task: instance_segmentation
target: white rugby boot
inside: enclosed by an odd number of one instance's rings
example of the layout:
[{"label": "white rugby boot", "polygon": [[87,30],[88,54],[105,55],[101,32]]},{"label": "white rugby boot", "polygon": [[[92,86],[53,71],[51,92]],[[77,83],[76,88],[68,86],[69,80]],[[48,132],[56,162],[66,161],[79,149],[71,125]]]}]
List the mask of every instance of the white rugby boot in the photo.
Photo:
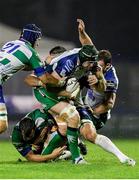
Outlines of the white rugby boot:
[{"label": "white rugby boot", "polygon": [[120,163],[124,164],[134,167],[136,163],[136,161],[130,158],[126,158],[128,159],[124,159],[126,160]]},{"label": "white rugby boot", "polygon": [[76,158],[74,162],[74,164],[88,164],[87,161],[86,162],[82,156],[81,156],[77,158]]},{"label": "white rugby boot", "polygon": [[60,160],[64,160],[62,159],[66,160],[71,158],[71,152],[67,150],[64,150],[60,156],[57,158]]}]

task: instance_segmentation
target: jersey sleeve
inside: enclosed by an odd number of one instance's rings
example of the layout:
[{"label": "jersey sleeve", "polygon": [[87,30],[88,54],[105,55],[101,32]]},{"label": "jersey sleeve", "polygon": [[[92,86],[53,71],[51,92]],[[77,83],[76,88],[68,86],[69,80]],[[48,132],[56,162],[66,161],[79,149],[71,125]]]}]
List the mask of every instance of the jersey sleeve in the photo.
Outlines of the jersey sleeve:
[{"label": "jersey sleeve", "polygon": [[43,112],[44,111],[40,109],[36,109],[29,114],[28,115],[34,122],[38,132],[42,130],[43,128],[47,126],[47,122],[48,118],[47,113]]},{"label": "jersey sleeve", "polygon": [[44,74],[46,73],[44,72],[46,72],[42,62],[41,61],[37,52],[33,51],[32,50],[32,55],[30,59],[30,65],[34,71],[34,72],[36,76],[40,76]]},{"label": "jersey sleeve", "polygon": [[24,142],[23,142],[21,134],[19,130],[15,127],[12,134],[12,143],[20,154],[23,156],[26,156],[32,149],[31,145]]},{"label": "jersey sleeve", "polygon": [[107,84],[106,92],[112,92],[116,93],[118,89],[118,85],[119,83],[118,78],[116,74],[116,72],[114,68],[111,69],[111,70],[106,73],[105,77]]},{"label": "jersey sleeve", "polygon": [[26,156],[31,150],[32,152],[32,148],[31,145],[27,144],[22,144],[24,143],[20,144],[21,143],[17,144],[19,143],[13,143],[13,144],[17,150],[22,156]]},{"label": "jersey sleeve", "polygon": [[74,70],[77,64],[78,55],[77,54],[73,54],[73,55],[68,56],[62,59],[60,60],[62,61],[57,62],[57,64],[55,68],[54,67],[54,71],[56,71],[59,75],[59,76],[63,77],[67,77],[67,76],[71,75],[71,74]]}]

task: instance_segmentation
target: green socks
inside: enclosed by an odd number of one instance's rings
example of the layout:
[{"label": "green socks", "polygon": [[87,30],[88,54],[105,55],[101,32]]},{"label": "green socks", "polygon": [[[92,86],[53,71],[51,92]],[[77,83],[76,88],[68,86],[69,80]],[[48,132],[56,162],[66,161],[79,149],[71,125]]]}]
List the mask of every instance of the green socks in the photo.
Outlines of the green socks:
[{"label": "green socks", "polygon": [[77,128],[73,128],[69,127],[67,129],[67,137],[70,151],[72,155],[72,160],[74,160],[80,156],[78,145],[78,132]]}]

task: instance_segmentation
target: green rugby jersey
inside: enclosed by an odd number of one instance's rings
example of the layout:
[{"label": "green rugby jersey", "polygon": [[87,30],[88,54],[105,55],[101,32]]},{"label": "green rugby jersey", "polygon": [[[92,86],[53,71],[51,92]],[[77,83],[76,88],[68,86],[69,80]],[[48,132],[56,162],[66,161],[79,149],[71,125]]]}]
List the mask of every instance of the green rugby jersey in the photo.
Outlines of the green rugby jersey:
[{"label": "green rugby jersey", "polygon": [[[36,122],[35,123],[36,128],[35,131],[35,135],[32,140],[31,140],[28,142],[24,141],[22,135],[21,130],[19,128],[19,124],[20,122],[17,123],[14,127],[12,134],[12,142],[15,147],[19,153],[23,156],[25,156],[29,153],[28,152],[32,150],[32,144],[34,144],[34,141],[39,137],[40,133],[44,127],[49,126],[48,123],[48,121],[52,121],[54,120],[52,116],[48,113],[44,113],[43,110],[37,109],[35,110],[30,113],[26,115],[26,117],[30,117],[32,119],[32,123]],[[45,139],[44,140],[45,142]]]},{"label": "green rugby jersey", "polygon": [[[6,43],[2,48],[0,51],[0,78],[2,82],[8,79],[14,74],[20,70],[22,70],[25,66],[26,65],[30,67],[31,67],[32,70],[35,70],[42,67],[42,64],[37,52],[32,48],[30,43],[29,42],[25,42],[21,40],[14,40],[16,41],[11,41]],[[41,70],[41,74],[40,72],[40,68],[39,71],[40,74],[36,74],[37,75],[42,75],[44,72],[44,70]]]}]

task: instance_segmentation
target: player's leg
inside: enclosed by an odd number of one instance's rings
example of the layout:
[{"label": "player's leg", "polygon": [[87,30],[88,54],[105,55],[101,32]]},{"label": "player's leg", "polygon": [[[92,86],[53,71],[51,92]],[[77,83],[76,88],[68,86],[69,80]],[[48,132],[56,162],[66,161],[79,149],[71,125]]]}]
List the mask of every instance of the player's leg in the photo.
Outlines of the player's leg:
[{"label": "player's leg", "polygon": [[[56,148],[60,147],[67,144],[67,140],[65,136],[63,136],[57,131],[54,132],[50,134],[49,135],[44,145],[44,146],[43,150],[41,154],[44,155],[46,155],[52,153],[52,151]],[[71,158],[71,152],[68,150],[64,150],[61,155],[57,158],[55,159],[58,160],[67,159]]]},{"label": "player's leg", "polygon": [[64,122],[67,122],[67,136],[69,144],[70,150],[72,154],[73,161],[78,162],[79,159],[81,163],[82,162],[81,160],[79,151],[78,146],[78,125],[80,120],[79,115],[75,107],[66,102],[62,101],[61,102],[55,93],[47,92],[46,89],[42,88],[38,91],[36,88],[34,91],[35,96],[40,103],[42,103],[45,110],[56,114],[60,116],[60,119],[63,119]]},{"label": "player's leg", "polygon": [[69,147],[70,150],[72,154],[72,158],[75,163],[83,163],[83,159],[80,155],[79,149],[78,146],[78,127],[80,119],[78,112],[75,107],[66,102],[59,102],[59,103],[52,107],[50,110],[55,113],[59,114],[60,119],[63,119],[64,122],[67,122],[67,136]]},{"label": "player's leg", "polygon": [[48,154],[52,153],[52,151],[56,148],[57,148],[66,144],[66,137],[62,136],[58,131],[56,131],[50,134],[49,135],[44,145],[44,146],[43,150],[41,154],[45,155]]},{"label": "player's leg", "polygon": [[97,134],[95,129],[91,123],[85,123],[83,127],[80,128],[80,132],[83,137],[87,140],[99,146],[106,151],[111,153],[117,157],[120,161],[121,163],[125,163],[129,165],[133,166],[135,165],[135,161],[127,156],[119,150],[119,148],[107,137],[103,135]]},{"label": "player's leg", "polygon": [[7,111],[4,99],[3,94],[2,87],[0,84],[0,133],[2,133],[8,128],[8,124]]},{"label": "player's leg", "polygon": [[80,133],[82,134],[85,139],[99,146],[106,151],[111,153],[117,157],[120,161],[122,163],[126,163],[133,166],[135,165],[135,161],[124,154],[123,154],[109,138],[103,135],[97,134],[96,129],[96,127],[101,127],[101,120],[97,119],[91,114],[87,111],[86,110],[82,110],[81,112],[80,110],[81,122]]},{"label": "player's leg", "polygon": [[126,164],[133,166],[135,165],[135,161],[127,156],[119,150],[119,148],[107,137],[103,135],[97,134],[97,135],[94,141],[95,144],[100,146],[102,148],[108,152],[112,153],[113,154],[119,159],[121,163]]}]

